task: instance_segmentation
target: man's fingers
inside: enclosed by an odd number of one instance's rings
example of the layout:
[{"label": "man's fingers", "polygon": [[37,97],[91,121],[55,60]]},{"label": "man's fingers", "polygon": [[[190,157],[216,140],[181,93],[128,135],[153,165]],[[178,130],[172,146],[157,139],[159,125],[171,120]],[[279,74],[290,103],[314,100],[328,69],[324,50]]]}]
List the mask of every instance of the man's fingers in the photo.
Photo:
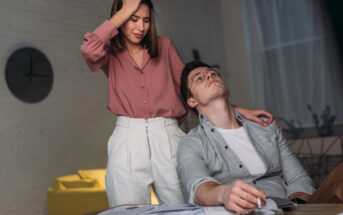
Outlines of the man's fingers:
[{"label": "man's fingers", "polygon": [[240,206],[233,202],[229,203],[226,207],[228,208],[226,209],[232,210],[240,214],[247,214],[248,212],[248,210],[244,208],[240,207]]},{"label": "man's fingers", "polygon": [[[267,198],[266,197],[265,193],[261,190],[258,189],[242,180],[237,180],[232,186],[231,191],[230,198],[228,198],[226,203],[224,204],[228,206],[230,210],[234,210],[240,213],[246,213],[248,210],[257,208],[257,200],[258,198],[263,199]],[[262,205],[264,205],[263,202]]]},{"label": "man's fingers", "polygon": [[267,123],[271,123],[274,119],[273,115],[270,113],[264,110],[260,110],[259,112],[259,116],[264,116],[268,118]]},{"label": "man's fingers", "polygon": [[260,116],[264,116],[268,118],[269,119],[265,122],[268,124],[272,123],[273,121],[274,123],[277,128],[281,128],[280,127],[277,121],[275,120],[273,115],[268,112],[267,112],[263,110],[261,110],[260,115]]},{"label": "man's fingers", "polygon": [[[240,184],[240,188],[247,193],[248,193],[256,197],[257,198],[265,199],[267,197],[265,193],[261,190],[260,190],[253,186],[247,183],[244,182]],[[254,201],[257,202],[257,200]]]},{"label": "man's fingers", "polygon": [[246,214],[249,210],[257,208],[257,205],[250,202],[244,199],[243,199],[239,196],[238,195],[234,195],[230,200],[227,205],[228,205],[228,209],[236,211],[236,212]]},{"label": "man's fingers", "polygon": [[252,204],[253,204],[253,208],[256,208],[258,199],[259,198],[261,199],[261,197],[256,197],[256,196],[250,193],[246,192],[242,190],[240,194],[240,198],[245,200]]},{"label": "man's fingers", "polygon": [[252,119],[252,121],[255,121],[261,125],[265,127],[267,126],[267,123],[261,119],[256,116],[253,116]]},{"label": "man's fingers", "polygon": [[236,203],[241,207],[247,209],[252,209],[257,208],[257,198],[250,194],[243,191],[242,192],[239,197],[238,195],[237,198]]}]

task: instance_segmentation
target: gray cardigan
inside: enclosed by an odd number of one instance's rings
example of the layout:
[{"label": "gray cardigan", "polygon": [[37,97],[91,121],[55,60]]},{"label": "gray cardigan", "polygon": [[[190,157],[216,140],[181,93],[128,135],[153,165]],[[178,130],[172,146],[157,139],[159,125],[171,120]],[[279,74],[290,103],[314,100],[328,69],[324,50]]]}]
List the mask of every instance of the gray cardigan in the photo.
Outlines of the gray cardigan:
[{"label": "gray cardigan", "polygon": [[244,181],[264,191],[267,196],[286,198],[295,192],[304,192],[312,195],[314,191],[311,180],[300,163],[290,149],[280,130],[272,123],[265,127],[244,118],[236,111],[236,119],[241,122],[251,142],[267,167],[266,173],[262,175],[251,175],[248,170],[227,144],[222,136],[210,122],[203,115],[199,115],[200,124],[183,137],[178,148],[178,171],[181,185],[185,198],[188,203],[195,204],[195,192],[198,186],[204,182],[213,181],[222,184],[231,184],[239,179]]}]

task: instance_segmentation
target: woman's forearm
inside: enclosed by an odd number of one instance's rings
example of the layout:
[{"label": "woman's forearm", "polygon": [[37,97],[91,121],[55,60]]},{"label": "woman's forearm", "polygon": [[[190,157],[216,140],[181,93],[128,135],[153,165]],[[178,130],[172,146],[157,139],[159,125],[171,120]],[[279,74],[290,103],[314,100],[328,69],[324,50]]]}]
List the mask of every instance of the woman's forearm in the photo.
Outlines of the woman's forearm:
[{"label": "woman's forearm", "polygon": [[130,19],[131,13],[127,10],[121,10],[123,9],[120,10],[113,16],[108,20],[118,29],[129,17]]},{"label": "woman's forearm", "polygon": [[123,0],[123,5],[121,9],[112,16],[109,20],[117,29],[127,20],[128,20],[133,13],[139,8],[141,1],[142,0]]}]

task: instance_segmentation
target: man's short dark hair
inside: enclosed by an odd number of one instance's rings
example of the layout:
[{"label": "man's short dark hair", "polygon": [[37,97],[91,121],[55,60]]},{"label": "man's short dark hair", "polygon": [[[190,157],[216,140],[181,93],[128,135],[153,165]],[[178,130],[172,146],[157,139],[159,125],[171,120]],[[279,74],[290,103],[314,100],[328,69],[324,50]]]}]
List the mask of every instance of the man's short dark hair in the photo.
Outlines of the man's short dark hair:
[{"label": "man's short dark hair", "polygon": [[[197,68],[202,67],[212,68],[212,67],[204,63],[199,60],[194,60],[196,61],[192,61],[186,64],[182,72],[181,79],[180,89],[182,98],[183,98],[184,103],[188,105],[187,100],[193,95],[188,87],[188,77],[191,72],[192,71]],[[195,108],[191,108],[192,111],[198,115],[198,113],[196,109]]]}]

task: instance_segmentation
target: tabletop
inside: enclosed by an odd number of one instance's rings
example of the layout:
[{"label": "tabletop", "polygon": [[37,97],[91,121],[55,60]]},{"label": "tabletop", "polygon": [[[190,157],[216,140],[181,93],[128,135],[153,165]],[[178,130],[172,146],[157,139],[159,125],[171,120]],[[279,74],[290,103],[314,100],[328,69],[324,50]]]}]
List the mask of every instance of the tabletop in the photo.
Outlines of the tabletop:
[{"label": "tabletop", "polygon": [[[288,211],[284,211],[284,215],[336,215],[343,212],[343,204],[298,204],[298,205],[295,209]],[[84,214],[87,215],[96,215],[103,211],[97,211],[99,212],[95,212]]]},{"label": "tabletop", "polygon": [[284,211],[284,215],[311,215],[335,215],[343,212],[343,204],[298,204],[297,208],[293,210],[289,211]]}]

